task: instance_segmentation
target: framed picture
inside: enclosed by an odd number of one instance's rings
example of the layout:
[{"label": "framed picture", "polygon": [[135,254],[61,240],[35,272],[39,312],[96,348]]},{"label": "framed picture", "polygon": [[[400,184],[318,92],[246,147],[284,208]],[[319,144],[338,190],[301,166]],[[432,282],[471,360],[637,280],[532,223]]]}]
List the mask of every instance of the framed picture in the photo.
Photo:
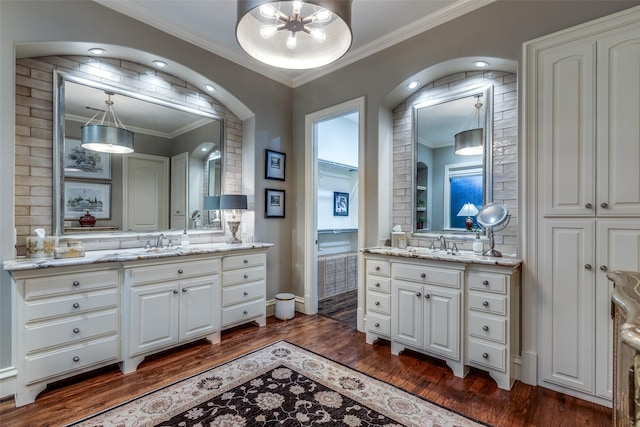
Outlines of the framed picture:
[{"label": "framed picture", "polygon": [[265,159],[265,179],[285,180],[285,161],[286,155],[280,152],[269,150],[267,148]]},{"label": "framed picture", "polygon": [[342,192],[334,192],[333,215],[336,216],[349,216],[349,194]]},{"label": "framed picture", "polygon": [[111,201],[111,183],[99,183],[83,181],[65,180],[64,187],[64,216],[65,220],[71,220],[78,219],[85,214],[87,211],[97,219],[110,219]]},{"label": "framed picture", "polygon": [[63,162],[64,168],[64,176],[69,177],[88,179],[111,179],[111,164],[110,153],[101,153],[85,149],[80,146],[82,141],[65,137]]},{"label": "framed picture", "polygon": [[265,218],[285,218],[285,190],[265,189]]}]

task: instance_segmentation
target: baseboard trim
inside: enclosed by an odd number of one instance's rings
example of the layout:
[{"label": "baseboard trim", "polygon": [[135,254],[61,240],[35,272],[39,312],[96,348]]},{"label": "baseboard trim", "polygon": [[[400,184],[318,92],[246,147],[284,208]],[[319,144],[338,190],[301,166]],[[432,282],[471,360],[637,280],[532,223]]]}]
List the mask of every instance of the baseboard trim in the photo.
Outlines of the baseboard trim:
[{"label": "baseboard trim", "polygon": [[17,369],[14,367],[9,367],[0,369],[0,399],[4,399],[13,396],[15,393],[16,387],[16,383]]}]

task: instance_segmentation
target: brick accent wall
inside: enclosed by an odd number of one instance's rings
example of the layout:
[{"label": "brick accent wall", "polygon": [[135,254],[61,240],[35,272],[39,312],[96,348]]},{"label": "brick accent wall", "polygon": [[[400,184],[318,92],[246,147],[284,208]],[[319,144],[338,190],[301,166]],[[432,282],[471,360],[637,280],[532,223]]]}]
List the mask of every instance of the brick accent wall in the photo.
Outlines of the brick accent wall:
[{"label": "brick accent wall", "polygon": [[[496,249],[508,254],[515,254],[517,250],[518,211],[517,206],[517,76],[512,73],[491,71],[481,72],[474,71],[458,73],[444,77],[427,85],[401,103],[393,112],[393,224],[400,224],[404,230],[412,230],[412,196],[414,191],[411,187],[412,177],[416,167],[412,164],[413,136],[412,109],[414,105],[445,96],[447,91],[453,88],[459,89],[471,85],[490,82],[494,84],[493,123],[493,201],[506,204],[511,215],[510,223],[506,229],[495,234]],[[429,246],[432,237],[413,236],[408,243],[413,246]],[[471,250],[471,241],[462,245],[458,244],[458,248]]]},{"label": "brick accent wall", "polygon": [[[75,76],[165,100],[219,116],[224,120],[225,153],[224,178],[224,193],[240,193],[242,189],[242,121],[227,108],[211,96],[179,78],[143,65],[118,59],[77,56],[51,56],[38,58],[20,59],[16,61],[16,124],[15,217],[18,255],[24,255],[25,238],[36,228],[44,228],[49,235],[53,228],[52,206],[53,200],[53,135],[54,131],[53,108],[53,71],[58,70]],[[98,248],[119,248],[121,242],[114,242],[109,245],[103,245]]]}]

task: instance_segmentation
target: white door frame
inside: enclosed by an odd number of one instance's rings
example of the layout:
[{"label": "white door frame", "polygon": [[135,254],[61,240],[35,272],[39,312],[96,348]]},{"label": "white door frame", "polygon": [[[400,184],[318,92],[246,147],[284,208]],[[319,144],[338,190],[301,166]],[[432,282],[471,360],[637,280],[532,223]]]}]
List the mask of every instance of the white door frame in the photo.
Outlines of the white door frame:
[{"label": "white door frame", "polygon": [[[303,273],[304,283],[304,313],[310,315],[318,312],[317,284],[317,151],[317,147],[314,135],[314,126],[316,122],[354,111],[358,111],[358,152],[359,156],[358,165],[358,181],[359,185],[358,208],[358,247],[364,247],[364,202],[365,188],[364,171],[365,98],[361,97],[309,114],[305,115],[305,190],[304,213],[304,269]],[[362,301],[361,294],[361,262],[358,261],[358,301]],[[358,306],[358,329],[360,330],[363,323],[363,311]]]}]

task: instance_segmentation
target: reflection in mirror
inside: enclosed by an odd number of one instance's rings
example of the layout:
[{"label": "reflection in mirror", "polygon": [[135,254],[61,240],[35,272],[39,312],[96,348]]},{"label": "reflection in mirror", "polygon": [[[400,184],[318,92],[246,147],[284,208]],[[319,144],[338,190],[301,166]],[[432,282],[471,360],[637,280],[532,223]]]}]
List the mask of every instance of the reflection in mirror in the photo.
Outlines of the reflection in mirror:
[{"label": "reflection in mirror", "polygon": [[[80,226],[79,218],[87,213],[96,218],[96,225],[89,231],[150,231],[192,228],[221,229],[221,223],[212,220],[219,212],[207,211],[203,214],[204,196],[219,195],[221,190],[223,149],[222,120],[210,114],[162,100],[122,90],[57,72],[57,100],[55,157],[56,161],[55,172],[59,185],[55,185],[54,234],[85,232],[89,230]],[[80,147],[81,127],[104,106],[105,91],[113,92],[111,99],[119,117],[128,130],[134,131],[134,154],[111,154],[88,151]]]},{"label": "reflection in mirror", "polygon": [[[491,154],[493,103],[493,85],[483,85],[445,93],[443,97],[413,106],[414,128],[414,174],[413,215],[414,233],[424,233],[442,231],[453,232],[478,231],[479,227],[475,221],[475,215],[482,205],[492,201],[491,168]],[[474,138],[482,145],[481,154],[456,154],[455,142],[462,142],[468,146],[475,144]]]}]

